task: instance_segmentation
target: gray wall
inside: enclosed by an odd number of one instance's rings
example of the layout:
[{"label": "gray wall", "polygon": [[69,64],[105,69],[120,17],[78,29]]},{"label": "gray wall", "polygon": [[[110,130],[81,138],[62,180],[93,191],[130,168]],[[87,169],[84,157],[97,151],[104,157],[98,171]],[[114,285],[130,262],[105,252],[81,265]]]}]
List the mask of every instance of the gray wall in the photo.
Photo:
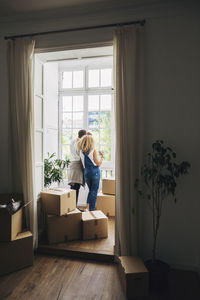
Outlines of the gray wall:
[{"label": "gray wall", "polygon": [[[199,181],[200,158],[199,160],[200,146],[199,130],[200,126],[200,86],[199,82],[200,78],[200,11],[196,1],[166,1],[144,7],[133,7],[128,9],[99,11],[94,14],[75,16],[52,20],[43,18],[26,22],[3,24],[0,31],[0,88],[1,92],[0,111],[0,138],[1,142],[0,151],[0,192],[9,191],[10,185],[9,167],[8,124],[9,119],[8,110],[8,89],[6,55],[6,42],[2,39],[4,35],[41,30],[49,30],[61,28],[132,20],[140,18],[146,18],[145,33],[145,151],[149,151],[153,139],[163,139],[177,152],[179,160],[187,160],[191,162],[192,168],[189,176],[180,179],[177,195],[178,201],[175,205],[170,198],[166,203],[161,222],[158,253],[160,258],[180,267],[200,270],[200,229],[199,214],[200,210]],[[36,43],[38,47],[52,46],[68,44],[78,44],[99,41],[107,41],[112,39],[112,30],[99,30],[71,34],[43,37],[38,39]],[[151,221],[149,211],[144,203],[141,204],[140,249],[143,258],[149,258],[151,251]]]},{"label": "gray wall", "polygon": [[[200,81],[200,18],[194,14],[174,17],[165,17],[150,20],[146,27],[146,45],[145,49],[146,53],[145,74],[146,78],[145,99],[145,148],[150,150],[152,141],[156,139],[164,139],[168,145],[172,146],[177,154],[177,159],[181,161],[186,159],[190,162],[192,167],[189,175],[184,177],[179,180],[177,195],[178,202],[174,204],[171,198],[166,200],[161,221],[161,230],[159,236],[159,246],[158,253],[161,258],[176,265],[192,266],[200,268],[200,220],[199,216],[200,204],[199,188],[200,150]],[[141,249],[144,257],[148,257],[149,252],[151,248],[151,240],[149,234],[149,210],[143,205],[145,212],[142,219],[141,232],[147,232],[143,236],[141,233]]]}]

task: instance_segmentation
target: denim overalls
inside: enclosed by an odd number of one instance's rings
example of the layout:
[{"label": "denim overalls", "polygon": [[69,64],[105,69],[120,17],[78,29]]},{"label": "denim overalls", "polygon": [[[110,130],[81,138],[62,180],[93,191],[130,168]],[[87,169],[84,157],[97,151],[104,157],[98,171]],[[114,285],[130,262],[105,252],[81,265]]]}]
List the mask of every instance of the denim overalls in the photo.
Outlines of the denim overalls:
[{"label": "denim overalls", "polygon": [[88,156],[88,153],[83,153],[84,155],[84,165],[85,163],[84,174],[85,180],[88,186],[89,190],[88,196],[87,199],[87,203],[89,203],[89,207],[90,211],[95,210],[96,202],[97,198],[97,194],[99,186],[100,178],[100,170],[98,166],[95,166]]}]

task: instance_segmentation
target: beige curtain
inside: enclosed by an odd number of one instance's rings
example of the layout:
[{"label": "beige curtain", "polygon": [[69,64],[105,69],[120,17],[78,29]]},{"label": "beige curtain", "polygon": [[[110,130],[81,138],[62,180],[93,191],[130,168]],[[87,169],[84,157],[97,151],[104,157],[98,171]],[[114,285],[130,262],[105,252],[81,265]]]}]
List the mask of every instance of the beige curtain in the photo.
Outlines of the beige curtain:
[{"label": "beige curtain", "polygon": [[115,86],[116,132],[116,240],[115,253],[119,255],[133,255],[138,254],[138,240],[139,236],[138,219],[139,214],[138,209],[137,196],[134,187],[135,180],[139,175],[139,168],[141,164],[143,141],[143,27],[139,25],[115,29],[114,37],[115,74]]},{"label": "beige curtain", "polygon": [[36,244],[37,236],[36,211],[36,204],[34,200],[34,136],[33,89],[33,68],[34,48],[35,42],[30,39],[16,39],[8,42],[8,52],[9,74],[10,114],[11,125],[10,129],[11,133],[11,141],[12,173],[11,171],[12,179],[12,192],[22,192],[23,194],[25,203],[31,202],[32,203],[26,206],[26,219],[27,225],[33,233],[34,240],[34,244]]}]

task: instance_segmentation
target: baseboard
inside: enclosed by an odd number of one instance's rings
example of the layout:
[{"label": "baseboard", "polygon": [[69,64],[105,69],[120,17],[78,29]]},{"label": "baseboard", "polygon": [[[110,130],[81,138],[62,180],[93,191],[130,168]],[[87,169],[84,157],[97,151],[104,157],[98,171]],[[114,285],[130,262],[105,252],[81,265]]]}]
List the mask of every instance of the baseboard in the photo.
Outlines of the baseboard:
[{"label": "baseboard", "polygon": [[[198,273],[200,277],[200,265],[198,261],[197,264],[193,264],[191,263],[191,259],[178,259],[171,257],[172,258],[168,257],[160,256],[156,258],[160,260],[161,260],[167,263],[170,267],[174,269],[178,269],[188,271],[194,271]],[[146,255],[141,255],[143,254],[139,255],[143,260],[144,261],[145,261],[151,258]]]},{"label": "baseboard", "polygon": [[200,267],[198,266],[184,264],[170,263],[168,260],[167,262],[170,266],[171,268],[176,269],[191,271],[194,271],[198,273],[200,277]]}]

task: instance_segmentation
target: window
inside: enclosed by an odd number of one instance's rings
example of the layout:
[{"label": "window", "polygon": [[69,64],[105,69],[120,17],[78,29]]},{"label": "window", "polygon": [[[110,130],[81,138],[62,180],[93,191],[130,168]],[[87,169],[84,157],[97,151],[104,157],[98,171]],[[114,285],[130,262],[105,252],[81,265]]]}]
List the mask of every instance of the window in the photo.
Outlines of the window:
[{"label": "window", "polygon": [[59,64],[59,94],[60,144],[60,154],[63,159],[70,156],[70,144],[72,139],[76,138],[80,129],[85,129],[93,134],[97,151],[102,150],[104,151],[104,161],[101,168],[103,170],[114,170],[114,126],[113,101],[112,74],[112,57],[90,59],[82,59],[81,61],[65,62]]}]

